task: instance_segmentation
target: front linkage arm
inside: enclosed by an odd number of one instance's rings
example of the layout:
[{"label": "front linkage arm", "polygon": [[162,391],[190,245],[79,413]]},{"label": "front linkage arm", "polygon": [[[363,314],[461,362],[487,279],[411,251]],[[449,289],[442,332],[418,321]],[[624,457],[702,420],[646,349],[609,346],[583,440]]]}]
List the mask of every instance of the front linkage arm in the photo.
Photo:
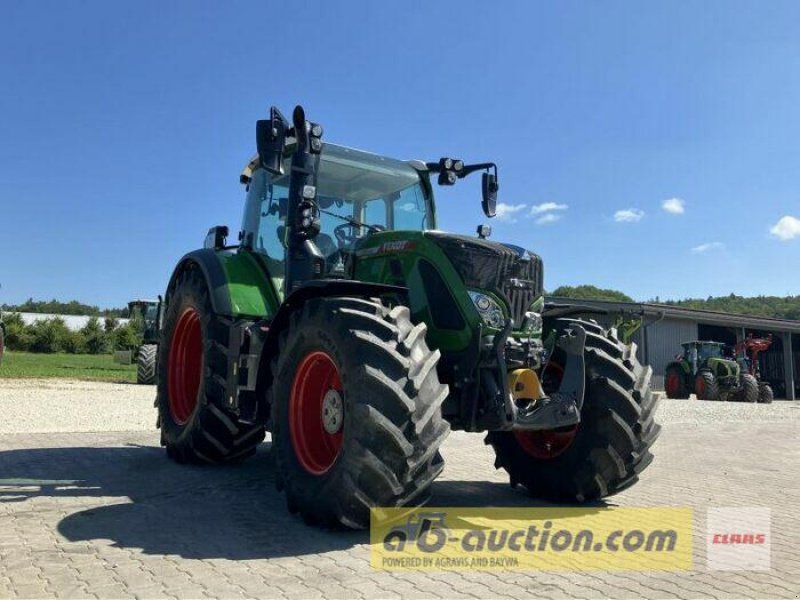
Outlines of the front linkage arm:
[{"label": "front linkage arm", "polygon": [[566,362],[562,381],[557,392],[539,399],[527,406],[516,408],[513,429],[530,431],[554,429],[578,424],[584,399],[585,387],[585,365],[584,354],[586,335],[584,328],[573,323],[556,341],[556,346],[566,354]]}]

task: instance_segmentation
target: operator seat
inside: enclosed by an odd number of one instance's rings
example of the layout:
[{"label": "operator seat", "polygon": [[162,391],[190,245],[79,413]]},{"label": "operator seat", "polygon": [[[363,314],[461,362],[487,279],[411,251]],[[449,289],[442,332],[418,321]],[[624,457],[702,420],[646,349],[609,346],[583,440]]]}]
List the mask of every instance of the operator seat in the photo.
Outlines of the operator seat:
[{"label": "operator seat", "polygon": [[[338,262],[338,255],[339,249],[336,243],[331,236],[320,232],[313,240],[326,260],[326,270],[330,271],[333,266]],[[283,244],[285,233],[285,225],[279,225],[276,230],[277,237]]]}]

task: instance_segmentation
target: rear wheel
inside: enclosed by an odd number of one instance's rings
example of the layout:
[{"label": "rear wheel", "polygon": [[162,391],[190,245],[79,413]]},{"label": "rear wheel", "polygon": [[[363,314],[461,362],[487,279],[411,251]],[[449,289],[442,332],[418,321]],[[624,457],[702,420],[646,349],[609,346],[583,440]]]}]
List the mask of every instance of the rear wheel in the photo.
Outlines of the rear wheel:
[{"label": "rear wheel", "polygon": [[772,403],[774,398],[774,394],[772,388],[770,384],[765,382],[759,382],[759,391],[758,402],[767,404]]},{"label": "rear wheel", "polygon": [[430,350],[425,343],[425,324],[412,325],[407,307],[385,308],[380,302],[349,298],[313,298],[291,316],[287,329],[281,334],[279,351],[272,364],[273,382],[271,387],[272,435],[279,487],[285,489],[289,511],[298,512],[309,524],[363,528],[369,526],[369,509],[373,506],[391,507],[422,503],[427,498],[428,488],[444,467],[438,451],[450,429],[441,416],[441,405],[449,390],[439,382],[436,370],[440,352]]},{"label": "rear wheel", "polygon": [[189,269],[181,275],[170,298],[164,322],[163,347],[159,353],[157,399],[162,445],[166,446],[168,455],[177,462],[214,463],[237,461],[254,453],[256,446],[264,439],[264,427],[241,423],[235,414],[226,409],[224,384],[227,379],[227,357],[225,352],[229,329],[223,319],[215,314],[211,305],[204,277],[197,270]]},{"label": "rear wheel", "polygon": [[696,375],[694,388],[694,392],[698,400],[720,400],[720,394],[719,385],[714,375],[709,371],[701,371]]},{"label": "rear wheel", "polygon": [[749,403],[754,403],[758,401],[759,397],[759,385],[757,380],[753,375],[746,373],[741,376],[741,386],[735,396],[738,401]]},{"label": "rear wheel", "polygon": [[151,385],[156,383],[156,363],[158,346],[155,344],[145,344],[140,347],[137,360],[137,383]]},{"label": "rear wheel", "polygon": [[636,345],[626,346],[610,332],[593,322],[558,318],[552,326],[562,331],[575,322],[585,328],[587,335],[585,352],[586,370],[586,390],[579,426],[543,432],[490,432],[485,441],[494,447],[496,455],[495,467],[508,471],[512,485],[522,484],[533,496],[556,501],[585,501],[614,494],[632,485],[653,459],[649,449],[660,433],[660,426],[653,421],[658,399],[650,390],[651,368],[642,366],[636,359]]},{"label": "rear wheel", "polygon": [[683,370],[677,366],[669,366],[666,371],[664,386],[667,397],[671,399],[688,399],[690,393],[687,387]]}]

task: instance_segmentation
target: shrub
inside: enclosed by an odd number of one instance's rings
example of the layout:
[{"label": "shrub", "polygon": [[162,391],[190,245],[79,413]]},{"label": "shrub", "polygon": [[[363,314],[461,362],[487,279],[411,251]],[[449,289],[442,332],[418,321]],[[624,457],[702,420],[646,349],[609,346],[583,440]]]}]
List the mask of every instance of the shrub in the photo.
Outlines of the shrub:
[{"label": "shrub", "polygon": [[80,331],[84,341],[84,351],[91,354],[100,354],[106,352],[108,348],[108,339],[106,334],[97,317],[92,317]]},{"label": "shrub", "polygon": [[26,325],[19,314],[15,313],[4,313],[3,318],[6,329],[6,335],[5,342],[9,350],[20,351],[29,351],[32,345],[33,339]]},{"label": "shrub", "polygon": [[112,345],[113,349],[122,351],[127,350],[135,351],[141,343],[142,337],[137,328],[135,323],[131,322],[115,329],[112,334]]},{"label": "shrub", "polygon": [[66,331],[62,340],[61,349],[65,352],[72,354],[81,354],[86,352],[86,343],[83,334],[79,331]]},{"label": "shrub", "polygon": [[32,337],[32,341],[29,349],[34,352],[49,353],[54,353],[62,350],[63,342],[69,331],[63,319],[56,317],[54,318],[37,321],[29,326],[28,329]]}]

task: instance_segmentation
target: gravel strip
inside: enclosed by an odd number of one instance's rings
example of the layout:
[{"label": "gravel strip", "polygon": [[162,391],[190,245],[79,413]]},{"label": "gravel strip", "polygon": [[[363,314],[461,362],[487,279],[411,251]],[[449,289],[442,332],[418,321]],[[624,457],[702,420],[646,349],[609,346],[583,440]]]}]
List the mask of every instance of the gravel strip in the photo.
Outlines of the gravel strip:
[{"label": "gravel strip", "polygon": [[155,386],[52,379],[17,379],[13,380],[0,380],[0,414],[14,416],[0,420],[0,434],[25,433],[127,431],[154,431],[157,410],[152,406],[155,398]]},{"label": "gravel strip", "polygon": [[[154,408],[155,386],[51,379],[20,379],[16,380],[0,380],[0,414],[14,416],[0,422],[0,434],[19,433],[129,431],[154,431],[156,412]],[[657,420],[666,427],[673,425],[696,426],[719,423],[764,422],[800,421],[800,402],[777,401],[770,405],[736,403],[708,402],[691,400],[672,400],[661,398]]]}]

